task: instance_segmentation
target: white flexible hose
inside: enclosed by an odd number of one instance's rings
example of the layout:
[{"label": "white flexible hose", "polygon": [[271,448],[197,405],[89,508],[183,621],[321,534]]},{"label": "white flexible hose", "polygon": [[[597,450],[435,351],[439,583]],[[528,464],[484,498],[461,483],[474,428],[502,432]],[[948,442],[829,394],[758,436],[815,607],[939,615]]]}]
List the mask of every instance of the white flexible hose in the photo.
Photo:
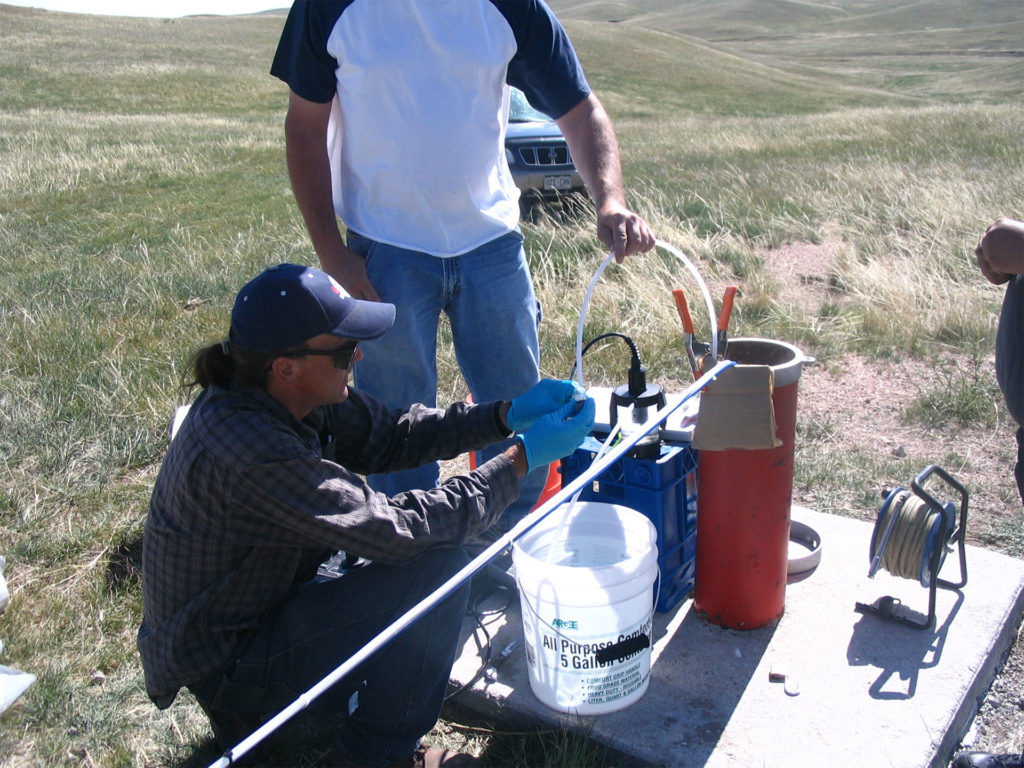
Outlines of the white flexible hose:
[{"label": "white flexible hose", "polygon": [[[562,538],[562,534],[584,488],[582,486],[571,499],[567,505],[561,521],[553,538],[548,550],[545,562],[551,563],[555,550],[555,542]],[[617,421],[594,457],[593,461],[599,460],[607,451],[621,431],[621,424]]]},{"label": "white flexible hose", "polygon": [[[667,251],[681,261],[692,275],[700,290],[704,300],[709,320],[710,350],[712,362],[718,360],[717,326],[713,303],[707,285],[691,261],[681,250],[662,240],[656,240],[655,245]],[[576,336],[575,363],[576,381],[585,388],[582,359],[583,335],[584,325],[592,295],[597,282],[614,256],[611,251],[603,260],[594,274],[585,293],[579,317]]]},{"label": "white flexible hose", "polygon": [[316,698],[355,669],[470,578],[507,547],[534,527],[558,506],[570,498],[634,447],[645,434],[667,418],[710,383],[721,373],[736,363],[724,360],[689,386],[678,401],[667,405],[653,414],[644,427],[628,434],[601,459],[595,461],[586,470],[524,518],[432,593],[407,611],[354,654],[294,701],[211,764],[208,768],[226,768],[246,754],[282,725],[308,706]]},{"label": "white flexible hose", "polygon": [[610,251],[592,277],[585,294],[579,316],[576,339],[576,380],[585,390],[582,361],[583,333],[584,325],[593,291],[599,278],[613,257],[614,253]]},{"label": "white flexible hose", "polygon": [[693,264],[681,251],[665,241],[655,240],[656,246],[662,248],[678,258],[691,273],[700,289],[704,299],[709,319],[709,327],[712,361],[718,361],[717,324],[712,300],[706,284]]}]

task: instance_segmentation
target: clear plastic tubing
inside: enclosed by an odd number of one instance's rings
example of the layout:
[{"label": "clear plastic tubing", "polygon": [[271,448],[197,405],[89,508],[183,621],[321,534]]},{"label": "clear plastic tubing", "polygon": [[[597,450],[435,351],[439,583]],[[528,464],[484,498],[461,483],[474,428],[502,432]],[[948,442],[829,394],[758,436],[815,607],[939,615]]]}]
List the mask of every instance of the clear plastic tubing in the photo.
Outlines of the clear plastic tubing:
[{"label": "clear plastic tubing", "polygon": [[[662,240],[656,240],[654,245],[667,251],[681,261],[692,275],[700,290],[704,300],[709,320],[709,329],[712,361],[717,361],[718,353],[717,344],[716,319],[713,304],[707,285],[691,261],[681,250]],[[576,381],[585,388],[582,360],[583,334],[585,319],[587,315],[591,298],[596,284],[613,257],[611,251],[604,259],[593,276],[585,294],[578,322],[576,340]]]},{"label": "clear plastic tubing", "polygon": [[[557,543],[563,540],[563,531],[566,526],[570,516],[585,486],[582,486],[571,498],[567,504],[561,520],[552,538],[546,554],[545,563],[551,564]],[[620,425],[617,423],[610,431],[609,435],[599,449],[593,461],[595,462],[603,456],[620,432]]]}]

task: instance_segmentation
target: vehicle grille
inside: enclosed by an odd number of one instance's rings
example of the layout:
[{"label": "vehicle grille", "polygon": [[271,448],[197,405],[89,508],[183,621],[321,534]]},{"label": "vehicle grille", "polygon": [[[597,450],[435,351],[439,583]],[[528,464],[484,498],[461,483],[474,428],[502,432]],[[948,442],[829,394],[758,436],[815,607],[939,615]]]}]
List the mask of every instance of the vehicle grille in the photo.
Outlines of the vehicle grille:
[{"label": "vehicle grille", "polygon": [[567,146],[563,145],[549,145],[521,146],[516,149],[520,160],[523,165],[529,167],[540,167],[568,165],[572,163]]}]

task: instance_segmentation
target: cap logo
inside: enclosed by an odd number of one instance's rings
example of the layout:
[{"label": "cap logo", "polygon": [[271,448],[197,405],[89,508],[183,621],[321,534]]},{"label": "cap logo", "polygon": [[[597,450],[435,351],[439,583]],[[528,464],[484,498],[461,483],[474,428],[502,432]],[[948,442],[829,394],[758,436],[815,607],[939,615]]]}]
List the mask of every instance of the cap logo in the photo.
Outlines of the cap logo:
[{"label": "cap logo", "polygon": [[328,275],[328,277],[331,288],[339,297],[344,298],[348,296],[348,295],[342,288],[338,282],[332,277]]}]

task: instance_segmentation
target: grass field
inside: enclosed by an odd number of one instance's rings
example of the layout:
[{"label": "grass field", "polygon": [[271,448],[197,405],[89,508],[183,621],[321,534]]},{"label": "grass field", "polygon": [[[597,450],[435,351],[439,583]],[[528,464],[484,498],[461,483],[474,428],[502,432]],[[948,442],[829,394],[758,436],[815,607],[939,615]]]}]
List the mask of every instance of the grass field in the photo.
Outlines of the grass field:
[{"label": "grass field", "polygon": [[[4,664],[37,674],[37,682],[0,720],[0,766],[202,766],[215,758],[202,714],[187,695],[161,713],[145,697],[134,640],[141,615],[137,554],[149,491],[162,456],[182,365],[196,346],[221,337],[236,288],[263,267],[280,261],[315,262],[285,174],[282,125],[287,89],[267,74],[282,22],[281,16],[163,20],[105,18],[43,12],[0,5],[0,553],[5,556],[13,605],[0,619]],[[975,423],[1002,406],[991,383],[991,353],[1001,292],[983,282],[973,262],[973,245],[988,222],[1002,214],[1024,219],[1024,50],[1020,0],[975,2],[851,0],[833,3],[561,0],[552,4],[567,24],[591,81],[616,123],[631,200],[664,238],[689,254],[711,284],[741,279],[746,287],[732,322],[745,335],[791,340],[829,367],[852,354],[929,363],[936,355],[976,364],[981,384],[929,407]],[[665,387],[685,380],[675,310],[665,295],[675,285],[695,288],[677,261],[661,253],[607,271],[588,315],[587,337],[617,329],[640,339],[646,364]],[[545,317],[542,340],[545,374],[566,377],[572,364],[575,327],[585,288],[603,255],[588,219],[523,225]],[[843,244],[830,279],[847,300],[808,308],[786,304],[763,256],[768,248],[827,240]],[[537,737],[452,729],[475,742],[491,765],[598,765],[611,759],[563,733]],[[802,452],[798,473],[846,511],[848,476],[825,451]],[[617,384],[624,362],[613,348],[588,356],[588,383]],[[1024,521],[1018,511],[985,545],[1024,556]],[[444,353],[442,399],[466,394],[450,356]],[[317,765],[315,748],[295,763]]]}]

